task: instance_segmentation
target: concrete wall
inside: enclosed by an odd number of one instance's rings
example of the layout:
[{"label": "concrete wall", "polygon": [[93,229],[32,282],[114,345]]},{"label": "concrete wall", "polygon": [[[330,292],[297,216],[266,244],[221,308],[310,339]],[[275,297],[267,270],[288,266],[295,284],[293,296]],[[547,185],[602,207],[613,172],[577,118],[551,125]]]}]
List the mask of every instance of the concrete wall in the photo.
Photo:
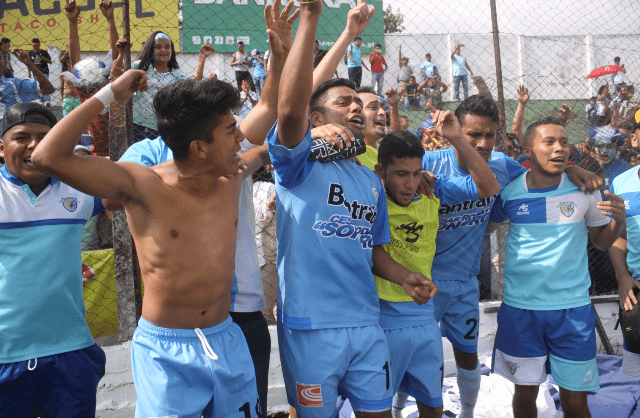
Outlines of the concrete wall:
[{"label": "concrete wall", "polygon": [[[136,396],[131,371],[130,342],[112,346],[104,347],[107,357],[106,375],[101,381],[98,389],[97,406],[97,417],[102,418],[123,418],[133,416]],[[278,352],[277,338],[275,326],[270,327],[272,345],[269,378],[268,413],[287,410],[287,403]],[[480,304],[479,356],[491,356],[497,325],[497,312],[500,302],[484,302]],[[595,304],[596,308],[608,336],[617,354],[622,355],[622,339],[620,330],[613,331],[618,315],[617,302],[602,304]],[[443,339],[445,366],[445,376],[452,376],[456,371],[451,343]],[[598,352],[605,353],[601,343],[598,337]]]}]

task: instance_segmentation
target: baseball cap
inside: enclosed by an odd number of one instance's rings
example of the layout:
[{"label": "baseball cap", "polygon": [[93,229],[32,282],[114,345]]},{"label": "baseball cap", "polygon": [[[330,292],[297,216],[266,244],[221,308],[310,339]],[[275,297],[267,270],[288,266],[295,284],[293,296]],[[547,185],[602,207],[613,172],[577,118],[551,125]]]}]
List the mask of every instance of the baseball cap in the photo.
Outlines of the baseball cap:
[{"label": "baseball cap", "polygon": [[255,49],[251,50],[251,55],[255,56],[256,55],[260,54],[260,51],[258,49]]},{"label": "baseball cap", "polygon": [[45,106],[32,102],[26,103],[18,103],[11,106],[5,111],[1,126],[1,134],[3,137],[5,133],[14,126],[26,123],[38,123],[52,128],[57,122],[56,116],[48,109]]},{"label": "baseball cap", "polygon": [[91,135],[87,134],[82,134],[77,144],[74,149],[74,150],[81,149],[91,153],[94,143],[93,137]]},{"label": "baseball cap", "polygon": [[39,38],[33,38],[31,44],[32,45],[37,44],[41,43],[40,42]]}]

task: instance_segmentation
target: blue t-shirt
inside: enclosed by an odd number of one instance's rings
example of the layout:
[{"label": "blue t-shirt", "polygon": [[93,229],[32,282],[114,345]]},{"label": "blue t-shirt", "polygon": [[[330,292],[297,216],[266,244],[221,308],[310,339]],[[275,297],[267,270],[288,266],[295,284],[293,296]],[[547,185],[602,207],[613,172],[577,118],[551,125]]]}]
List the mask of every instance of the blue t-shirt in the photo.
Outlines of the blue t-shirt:
[{"label": "blue t-shirt", "polygon": [[268,135],[269,154],[275,171],[277,206],[277,265],[279,278],[278,314],[285,327],[301,330],[379,325],[379,306],[377,289],[372,271],[372,247],[390,242],[386,199],[381,180],[373,171],[346,160],[323,163],[309,160],[312,139],[310,126],[304,139],[292,150],[280,144],[276,123]]},{"label": "blue t-shirt", "polygon": [[[236,241],[235,270],[230,312],[255,312],[266,308],[259,265],[255,249],[255,218],[253,202],[253,191],[252,180],[250,176],[243,181],[240,195],[238,233]],[[150,167],[154,166],[174,158],[171,150],[159,136],[154,140],[146,139],[132,145],[123,155],[119,161],[135,162]],[[248,149],[246,145],[247,141],[242,141],[243,151]]]},{"label": "blue t-shirt", "polygon": [[505,263],[503,273],[505,288],[503,302],[516,308],[532,310],[554,310],[574,308],[590,304],[589,288],[591,284],[586,247],[589,238],[587,227],[599,227],[607,224],[611,221],[597,209],[597,203],[602,200],[598,193],[585,194],[563,174],[559,185],[541,189],[528,188],[525,173],[506,186],[497,200],[491,218],[494,222],[502,222],[509,219],[511,223],[506,242]]},{"label": "blue t-shirt", "polygon": [[615,178],[629,169],[629,164],[622,160],[616,158],[610,166],[604,169],[605,181],[604,190],[609,190],[612,183]]},{"label": "blue t-shirt", "polygon": [[[469,199],[453,204],[442,204],[440,208],[440,223],[436,243],[436,253],[432,269],[433,280],[451,280],[464,281],[479,274],[482,244],[482,240],[488,223],[491,210],[495,200],[495,196],[481,199]],[[423,161],[423,169],[434,173],[439,176],[458,177],[471,177],[458,165],[453,148],[443,150],[426,152]],[[495,175],[502,190],[514,178],[527,170],[515,161],[501,152],[492,152],[488,165]]]},{"label": "blue t-shirt", "polygon": [[7,107],[17,103],[24,103],[37,100],[41,98],[38,81],[28,79],[10,78],[0,77],[0,103],[4,104]]},{"label": "blue t-shirt", "polygon": [[424,76],[426,77],[430,77],[434,76],[437,72],[439,72],[438,66],[434,63],[430,61],[426,61],[422,63],[421,68],[424,72]]},{"label": "blue t-shirt", "polygon": [[361,57],[361,52],[360,48],[353,44],[350,44],[346,51],[351,51],[351,56],[353,57],[353,61],[347,54],[347,67],[350,68],[360,67],[362,66]]},{"label": "blue t-shirt", "polygon": [[[433,303],[431,299],[427,304],[419,305],[414,302],[391,302],[380,298],[380,325],[385,330],[416,326],[435,321]],[[478,200],[478,191],[476,185],[471,176],[450,178],[445,176],[440,176],[435,181],[435,186],[434,195],[440,200],[440,204],[451,204],[462,201],[469,200]],[[403,221],[420,223],[420,219],[403,219]],[[426,199],[426,197],[415,196],[413,200],[414,202],[420,199]],[[395,260],[397,261],[402,264],[401,260]],[[392,234],[396,232],[391,230]]]},{"label": "blue t-shirt", "polygon": [[466,57],[463,55],[454,54],[452,59],[453,67],[453,76],[460,76],[467,75],[467,71],[465,65],[466,61]]},{"label": "blue t-shirt", "polygon": [[265,77],[265,75],[266,75],[264,66],[259,60],[255,59],[253,59],[254,74],[253,75],[254,78]]},{"label": "blue t-shirt", "polygon": [[0,256],[0,363],[10,363],[79,350],[93,345],[94,341],[85,319],[85,308],[83,296],[81,257],[81,238],[84,226],[88,219],[104,210],[101,200],[84,194],[55,179],[37,196],[3,166],[0,170],[0,238],[2,249]]},{"label": "blue t-shirt", "polygon": [[638,176],[640,166],[637,166],[616,177],[613,181],[610,190],[613,193],[624,199],[626,212],[627,247],[628,253],[626,259],[627,266],[630,273],[635,279],[640,279],[640,179]]}]

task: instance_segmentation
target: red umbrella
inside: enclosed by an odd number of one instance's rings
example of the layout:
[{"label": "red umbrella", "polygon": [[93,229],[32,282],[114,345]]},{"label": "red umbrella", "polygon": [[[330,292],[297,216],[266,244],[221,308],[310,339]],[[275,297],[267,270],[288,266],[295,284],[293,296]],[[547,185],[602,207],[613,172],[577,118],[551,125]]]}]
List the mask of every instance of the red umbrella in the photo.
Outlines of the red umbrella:
[{"label": "red umbrella", "polygon": [[619,72],[624,72],[624,69],[617,65],[605,65],[607,66],[600,67],[593,70],[587,77],[588,78],[597,78],[605,75],[612,74]]}]

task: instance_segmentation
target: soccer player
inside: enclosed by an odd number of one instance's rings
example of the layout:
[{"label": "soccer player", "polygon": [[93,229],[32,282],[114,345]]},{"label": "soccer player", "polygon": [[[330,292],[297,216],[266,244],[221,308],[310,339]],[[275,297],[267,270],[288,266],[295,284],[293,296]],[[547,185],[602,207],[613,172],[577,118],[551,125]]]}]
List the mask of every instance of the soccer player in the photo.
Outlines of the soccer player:
[{"label": "soccer player", "polygon": [[[618,286],[620,305],[620,317],[624,316],[622,311],[628,312],[638,309],[638,302],[637,293],[640,288],[640,253],[638,245],[640,238],[640,187],[639,165],[619,175],[613,181],[610,191],[618,195],[624,200],[627,218],[626,229],[622,231],[621,235],[609,250],[612,264],[614,268]],[[626,335],[623,323],[624,346],[622,372],[632,379],[640,380],[640,338],[637,327],[633,327],[632,332]],[[636,139],[640,134],[640,110],[636,115],[635,125],[631,133]]]},{"label": "soccer player", "polygon": [[[431,277],[431,266],[436,249],[435,241],[439,223],[438,210],[441,202],[445,204],[494,196],[500,187],[494,175],[485,162],[465,139],[455,116],[449,111],[437,111],[431,106],[433,119],[441,135],[445,135],[460,152],[461,158],[469,165],[471,176],[450,178],[442,176],[435,180],[434,199],[415,195],[422,178],[422,159],[425,152],[420,140],[414,134],[407,131],[399,131],[388,134],[380,143],[376,173],[381,177],[386,191],[391,237],[391,243],[382,245],[392,258],[409,269],[422,272],[426,277]],[[392,388],[394,392],[399,388],[416,399],[420,418],[442,416],[442,387],[443,369],[442,340],[434,315],[432,302],[419,306],[408,296],[402,287],[376,277],[380,306],[380,322],[389,343]]]},{"label": "soccer player", "polygon": [[537,415],[536,400],[540,384],[547,380],[545,363],[550,362],[551,373],[560,388],[560,402],[566,417],[591,417],[587,403],[587,392],[599,389],[596,359],[595,313],[589,297],[590,280],[586,247],[588,235],[596,247],[604,251],[611,247],[625,225],[625,207],[623,199],[605,190],[610,201],[601,201],[600,193],[584,194],[564,174],[570,151],[567,133],[560,119],[548,116],[527,127],[523,140],[523,152],[530,161],[530,171],[519,176],[506,186],[495,203],[491,219],[497,222],[511,220],[511,226],[507,237],[504,269],[505,293],[499,312],[493,359],[493,370],[515,384],[513,411],[515,417],[533,417]]},{"label": "soccer player", "polygon": [[[385,336],[379,325],[379,306],[373,273],[402,285],[408,294],[421,303],[427,302],[438,291],[423,274],[412,272],[394,261],[380,245],[389,242],[386,201],[380,179],[370,170],[345,159],[326,163],[309,160],[312,141],[310,127],[336,123],[347,126],[359,139],[364,136],[365,120],[362,114],[362,102],[355,92],[353,83],[342,79],[326,81],[312,94],[313,45],[323,2],[302,2],[298,30],[282,76],[288,83],[282,84],[278,104],[278,121],[268,136],[269,152],[275,171],[277,198],[278,254],[277,263],[280,283],[278,302],[278,328],[281,360],[289,402],[301,417],[326,417],[334,415],[338,394],[345,394],[350,400],[358,417],[390,417],[392,394],[390,390],[389,354]],[[374,13],[361,1],[359,6],[369,16]],[[307,102],[310,110],[310,123],[306,111]]]},{"label": "soccer player", "polygon": [[[2,244],[0,255],[0,334],[0,409],[5,417],[43,416],[95,417],[97,386],[105,371],[106,358],[102,349],[94,342],[85,318],[81,271],[81,238],[86,221],[104,210],[100,200],[84,194],[38,170],[31,160],[44,137],[56,123],[56,118],[48,108],[36,103],[18,103],[8,108],[2,120],[0,154],[6,164],[0,168],[0,240]],[[80,136],[80,132],[70,140],[71,151]]]},{"label": "soccer player", "polygon": [[[451,205],[443,204],[439,210],[440,224],[436,240],[436,252],[432,268],[432,279],[439,289],[439,297],[434,300],[435,319],[440,322],[441,334],[451,342],[457,367],[457,382],[460,389],[462,418],[472,417],[480,387],[480,370],[477,353],[479,318],[479,290],[477,278],[479,271],[482,243],[495,197],[461,201]],[[502,188],[526,170],[512,159],[499,152],[492,152],[495,143],[499,120],[497,104],[488,96],[474,95],[462,101],[455,112],[465,138],[490,167]],[[424,153],[423,170],[450,177],[469,177],[468,167],[455,148]],[[584,189],[596,189],[604,183],[599,177],[575,166],[570,166],[565,169],[570,179]],[[400,393],[394,401],[394,408],[403,409],[407,398]]]},{"label": "soccer player", "polygon": [[[135,91],[146,89],[146,74],[139,70],[129,70],[69,114],[50,131],[32,155],[33,164],[68,184],[93,195],[123,203],[138,254],[145,291],[142,315],[132,341],[132,366],[137,395],[136,416],[237,416],[240,410],[246,417],[260,415],[254,368],[244,335],[229,316],[233,279],[241,176],[237,173],[242,161],[237,154],[244,136],[237,126],[231,110],[239,104],[239,93],[231,84],[212,79],[202,81],[182,80],[167,86],[158,93],[154,101],[160,134],[173,153],[174,159],[152,168],[129,162],[115,162],[99,157],[73,155],[75,141],[97,115],[115,100],[126,101]],[[269,162],[264,145],[242,155],[248,169],[244,176]]]}]

